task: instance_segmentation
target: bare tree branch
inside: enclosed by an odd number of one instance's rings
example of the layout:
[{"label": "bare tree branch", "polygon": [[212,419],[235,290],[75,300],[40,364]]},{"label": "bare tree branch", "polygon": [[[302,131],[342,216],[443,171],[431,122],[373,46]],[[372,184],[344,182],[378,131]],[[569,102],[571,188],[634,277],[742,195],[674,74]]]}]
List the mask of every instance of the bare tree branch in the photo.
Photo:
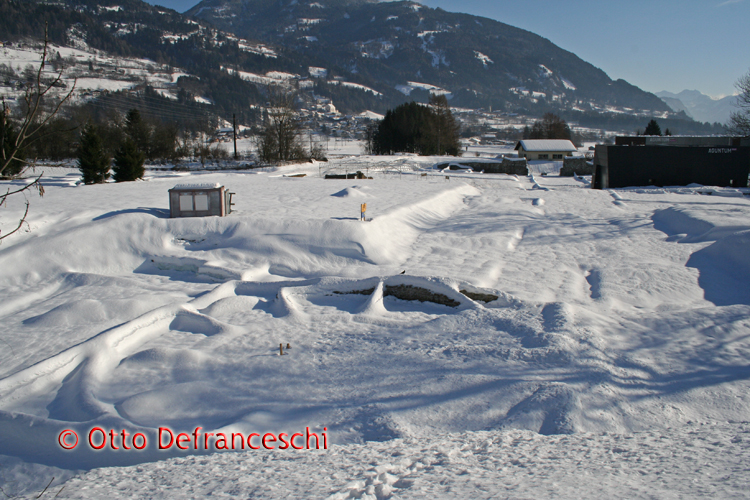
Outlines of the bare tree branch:
[{"label": "bare tree branch", "polygon": [[39,499],[47,490],[54,480],[55,479],[53,476],[52,478],[44,489],[36,498]]},{"label": "bare tree branch", "polygon": [[6,153],[4,145],[6,110],[4,101],[3,103],[2,132],[3,136],[1,145],[3,162],[0,166],[0,176],[7,169],[14,160],[23,162],[26,166],[17,173],[15,177],[22,175],[28,167],[28,162],[16,156],[28,139],[36,134],[59,112],[61,108],[71,97],[77,85],[77,79],[74,79],[74,83],[69,91],[46,116],[36,124],[34,123],[44,98],[62,79],[63,70],[60,71],[49,85],[43,85],[42,78],[44,69],[47,59],[50,41],[48,35],[48,29],[45,23],[44,43],[41,62],[37,72],[34,86],[26,89],[24,95],[24,101],[26,105],[26,111],[17,134],[10,149],[10,154]]},{"label": "bare tree branch", "polygon": [[30,202],[26,199],[25,206],[25,211],[23,215],[15,229],[14,229],[8,233],[4,234],[0,233],[0,240],[1,240],[19,231],[26,221],[26,218],[28,214]]},{"label": "bare tree branch", "polygon": [[728,125],[730,132],[737,135],[750,136],[750,71],[737,81],[735,85],[739,93],[736,100],[736,105],[740,110],[732,113]]},{"label": "bare tree branch", "polygon": [[0,207],[4,204],[7,198],[8,197],[28,190],[33,188],[39,191],[40,196],[43,196],[44,192],[43,186],[41,185],[40,180],[43,174],[40,174],[34,181],[21,188],[14,191],[7,190],[5,194],[0,194]]},{"label": "bare tree branch", "polygon": [[[72,87],[50,112],[46,113],[38,120],[43,98],[48,95],[53,88],[61,82],[63,73],[63,68],[48,85],[43,83],[44,68],[47,61],[50,42],[48,34],[48,27],[45,22],[44,42],[41,59],[33,87],[29,87],[24,91],[25,113],[18,131],[14,138],[6,136],[8,114],[4,99],[2,113],[0,117],[0,154],[2,158],[0,164],[0,176],[9,169],[12,164],[20,165],[17,172],[13,172],[11,177],[18,177],[24,174],[32,163],[26,160],[21,153],[22,148],[42,130],[61,109],[65,102],[69,100],[76,88],[77,80],[74,80]],[[20,230],[24,225],[28,226],[27,220],[30,204],[25,191],[36,190],[40,197],[44,195],[44,189],[40,181],[42,174],[22,188],[12,191],[8,188],[5,194],[0,195],[0,206],[6,203],[9,196],[22,194],[25,199],[25,211],[18,223],[11,231],[3,233],[0,230],[0,242]],[[12,141],[9,145],[6,141]]]}]

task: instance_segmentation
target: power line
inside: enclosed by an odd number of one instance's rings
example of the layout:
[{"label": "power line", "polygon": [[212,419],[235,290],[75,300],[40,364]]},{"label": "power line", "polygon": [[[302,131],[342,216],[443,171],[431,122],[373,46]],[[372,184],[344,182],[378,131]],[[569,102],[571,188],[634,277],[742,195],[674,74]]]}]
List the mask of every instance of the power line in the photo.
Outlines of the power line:
[{"label": "power line", "polygon": [[176,117],[188,119],[193,118],[207,118],[218,115],[207,110],[192,109],[185,107],[181,108],[183,109],[171,107],[167,104],[158,104],[141,102],[137,99],[121,98],[115,98],[110,96],[105,99],[99,99],[87,102],[83,106],[92,106],[106,109],[114,107],[114,108],[127,110],[127,108],[138,108],[147,112],[160,115],[170,115]]},{"label": "power line", "polygon": [[155,107],[159,107],[167,109],[171,109],[175,107],[179,107],[190,110],[192,112],[208,113],[209,111],[205,109],[193,108],[185,104],[163,100],[149,96],[113,95],[108,94],[108,95],[101,96],[96,100],[103,101],[110,100],[119,102],[130,101],[141,101],[143,104]]}]

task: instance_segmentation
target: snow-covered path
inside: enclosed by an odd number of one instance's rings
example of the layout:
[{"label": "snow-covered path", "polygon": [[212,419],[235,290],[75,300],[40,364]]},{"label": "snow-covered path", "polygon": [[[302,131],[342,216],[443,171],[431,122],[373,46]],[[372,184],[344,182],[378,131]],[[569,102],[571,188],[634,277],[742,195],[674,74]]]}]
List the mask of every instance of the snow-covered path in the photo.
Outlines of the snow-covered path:
[{"label": "snow-covered path", "polygon": [[[32,474],[41,479],[67,469],[133,465],[135,469],[98,469],[68,483],[61,498],[94,498],[114,494],[178,498],[241,494],[260,498],[368,494],[404,496],[468,497],[485,490],[487,497],[594,496],[601,488],[611,497],[743,496],[737,471],[747,470],[750,358],[750,258],[750,200],[737,190],[715,190],[715,196],[702,196],[699,189],[592,191],[574,179],[552,177],[399,175],[360,180],[318,179],[318,167],[295,166],[270,173],[192,174],[196,182],[221,182],[237,193],[237,212],[226,218],[166,219],[166,192],[186,175],[156,174],[147,182],[74,187],[75,174],[50,176],[45,198],[32,201],[31,231],[0,248],[0,450],[5,459],[8,486],[14,477],[31,489],[39,484],[21,479],[32,463],[52,467]],[[326,431],[332,447],[326,451],[224,453],[187,458],[181,450],[158,451],[155,446],[159,426],[189,432],[198,426],[215,433]],[[151,445],[142,451],[94,451],[84,442],[89,430],[98,427],[144,433]],[[76,431],[83,441],[74,451],[63,451],[56,441],[63,428]],[[367,203],[369,223],[357,221],[362,202]],[[264,481],[259,469],[289,481]],[[307,178],[281,176],[305,171]],[[279,343],[291,347],[279,357]],[[694,453],[675,451],[692,445]]]}]

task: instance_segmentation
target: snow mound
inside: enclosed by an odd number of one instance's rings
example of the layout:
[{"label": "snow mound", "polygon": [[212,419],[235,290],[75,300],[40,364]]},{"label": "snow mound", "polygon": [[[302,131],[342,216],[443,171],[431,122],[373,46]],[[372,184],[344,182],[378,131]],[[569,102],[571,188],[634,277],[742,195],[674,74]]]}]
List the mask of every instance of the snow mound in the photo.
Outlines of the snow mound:
[{"label": "snow mound", "polygon": [[358,186],[351,186],[353,187],[346,188],[331,195],[331,196],[343,198],[351,197],[364,198],[371,197],[365,190],[365,188]]}]

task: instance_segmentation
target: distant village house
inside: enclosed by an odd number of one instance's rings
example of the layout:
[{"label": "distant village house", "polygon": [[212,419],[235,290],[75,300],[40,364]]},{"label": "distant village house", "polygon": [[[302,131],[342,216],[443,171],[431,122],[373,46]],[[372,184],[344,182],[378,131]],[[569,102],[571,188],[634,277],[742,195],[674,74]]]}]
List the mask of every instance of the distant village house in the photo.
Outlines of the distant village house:
[{"label": "distant village house", "polygon": [[528,160],[562,160],[567,156],[571,156],[578,150],[570,140],[548,139],[526,139],[518,142],[515,148],[518,153],[519,158],[525,158]]}]

